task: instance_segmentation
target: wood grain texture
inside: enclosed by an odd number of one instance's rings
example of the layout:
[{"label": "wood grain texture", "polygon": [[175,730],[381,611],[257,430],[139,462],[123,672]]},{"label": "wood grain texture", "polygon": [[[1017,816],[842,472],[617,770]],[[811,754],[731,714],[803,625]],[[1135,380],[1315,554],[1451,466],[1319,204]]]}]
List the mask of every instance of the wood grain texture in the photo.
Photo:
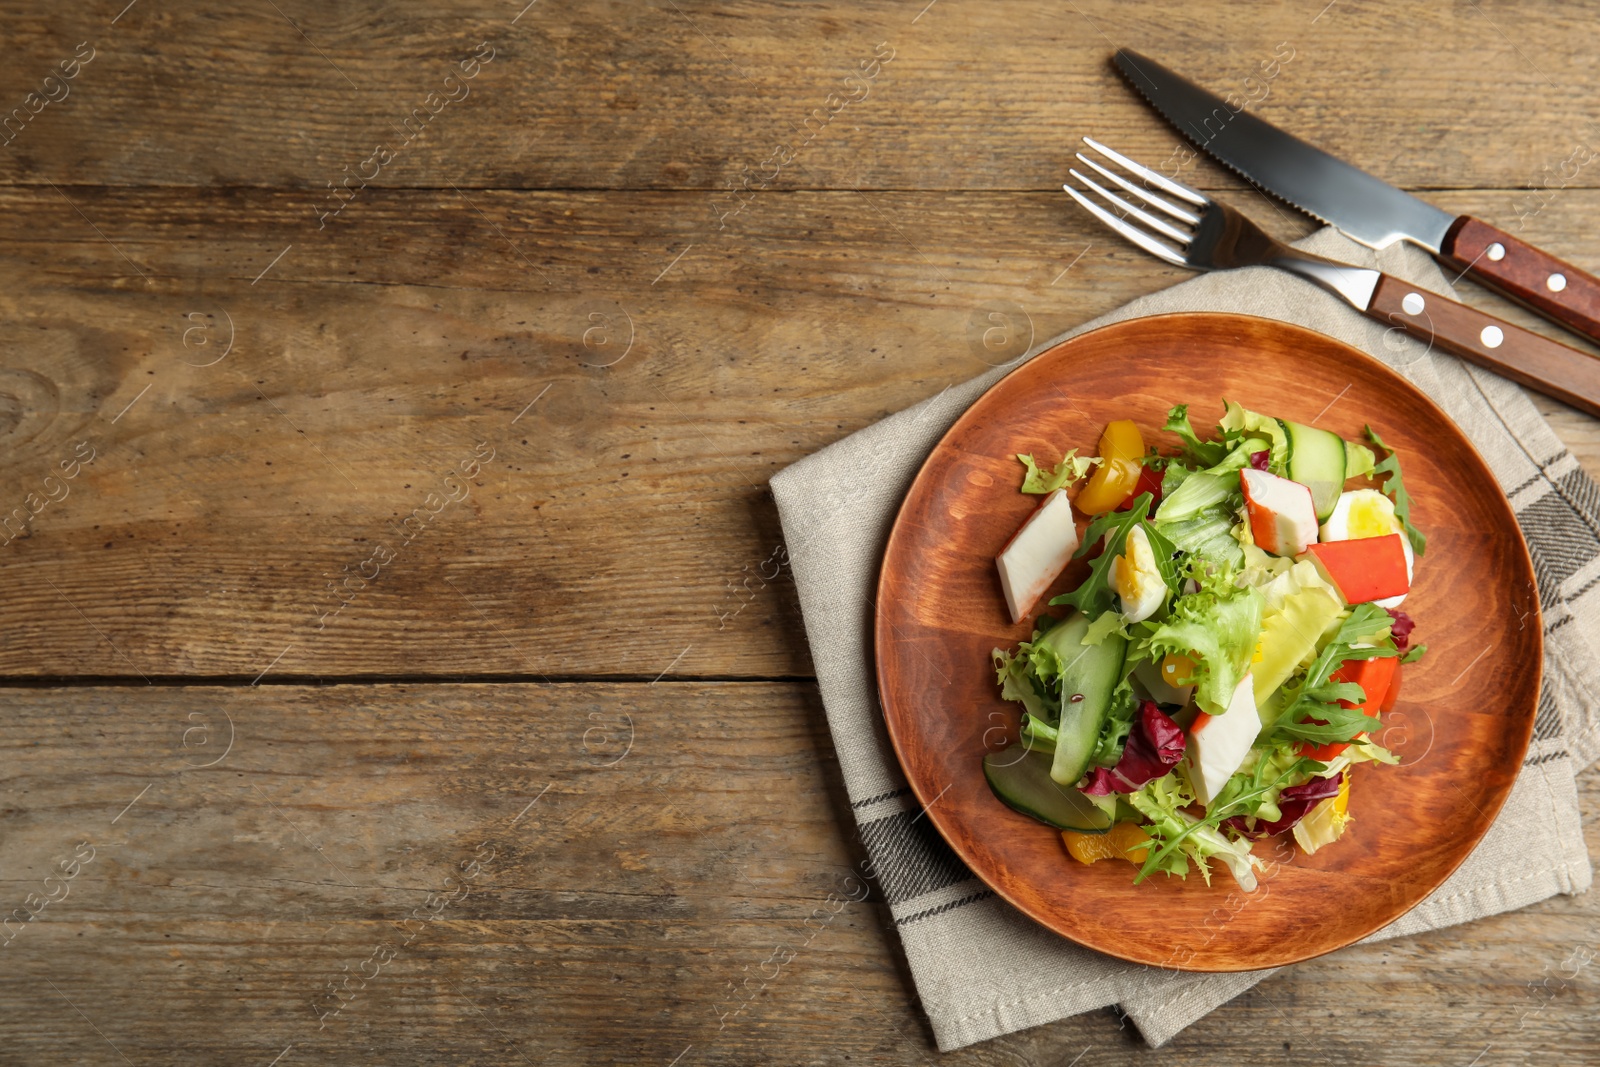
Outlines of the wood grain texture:
[{"label": "wood grain texture", "polygon": [[[1297,962],[1355,942],[1398,918],[1443,883],[1487,831],[1520,770],[1539,696],[1542,628],[1519,623],[1518,612],[1537,609],[1533,568],[1509,504],[1465,435],[1417,389],[1369,356],[1300,327],[1240,315],[1176,314],[1121,322],[1074,338],[1022,365],[969,408],[942,439],[914,481],[888,540],[877,595],[875,650],[880,700],[900,764],[929,817],[965,862],[1002,897],[1045,926],[1085,946],[1132,962],[1202,971],[1254,970]],[[1235,886],[1223,872],[1212,882],[1156,878],[1135,886],[1127,864],[1072,865],[1055,830],[1005,807],[986,782],[979,761],[1001,747],[994,726],[1015,745],[1017,708],[999,699],[989,673],[960,669],[1026,637],[1051,596],[1072,589],[1088,575],[1083,560],[1071,565],[1021,623],[1011,624],[991,561],[1038,501],[1017,494],[1013,456],[1045,440],[1062,449],[1091,446],[1107,422],[1131,418],[1150,444],[1170,451],[1180,443],[1159,431],[1172,404],[1188,402],[1195,413],[1220,412],[1225,397],[1252,410],[1319,426],[1354,440],[1371,424],[1405,457],[1415,522],[1430,533],[1433,555],[1421,561],[1405,605],[1431,655],[1408,669],[1403,701],[1441,724],[1425,763],[1354,770],[1350,806],[1358,829],[1313,857],[1259,842],[1255,851],[1272,871],[1271,890],[1236,915],[1221,938],[1204,921]],[[1481,667],[1466,681],[1452,665],[1477,653]],[[1395,788],[1407,797],[1403,806],[1384,799]],[[1450,560],[1447,569],[1429,571],[1432,558]],[[1460,791],[1467,782],[1475,793],[1464,807]]]},{"label": "wood grain texture", "polygon": [[[1223,95],[1235,94],[1269,120],[1408,188],[1554,188],[1600,184],[1595,168],[1565,168],[1600,77],[1572,42],[1587,33],[1586,9],[1531,1],[1399,7],[1312,5],[1277,0],[1207,5],[1172,0],[1132,7],[1099,0],[1065,8],[1047,1],[926,5],[877,0],[844,9],[751,2],[538,4],[518,17],[527,0],[466,7],[368,1],[324,9],[302,0],[272,6],[234,0],[193,10],[141,3],[112,23],[127,0],[51,15],[14,1],[7,12],[9,64],[0,76],[0,107],[18,108],[84,41],[96,56],[67,84],[70,96],[43,106],[0,153],[0,176],[20,184],[268,186],[298,189],[310,206],[380,146],[396,154],[376,184],[444,188],[740,188],[782,142],[797,149],[769,187],[1056,189],[1078,135],[1116,131],[1115,144],[1136,159],[1181,159],[1178,139],[1120,81],[1107,59],[1117,44],[1131,45]],[[461,94],[443,82],[485,40],[496,57],[466,84],[467,97],[444,105],[409,145],[399,127],[432,92]],[[845,78],[883,44],[894,53],[863,96]],[[830,94],[862,97],[830,115]],[[1264,78],[1261,66],[1277,55],[1293,56]],[[1485,130],[1506,130],[1482,151]]]},{"label": "wood grain texture", "polygon": [[[1600,1003],[1587,970],[1562,983],[1563,962],[1595,938],[1594,897],[1557,898],[1456,929],[1348,950],[1284,970],[1152,1054],[1112,1012],[1093,1013],[936,1057],[877,893],[859,902],[852,879],[865,857],[853,833],[819,699],[811,683],[672,683],[651,684],[10,688],[0,726],[0,801],[8,830],[0,840],[0,888],[17,907],[81,840],[96,850],[67,892],[0,950],[0,1060],[123,1063],[108,1042],[134,1063],[267,1062],[292,1044],[281,1063],[670,1063],[728,1064],[943,1064],[1026,1067],[1080,1063],[1277,1064],[1286,1056],[1336,1063],[1467,1063],[1487,1045],[1532,1062],[1582,1062]],[[318,1000],[386,943],[400,950],[319,1030]],[[757,973],[780,944],[797,954],[728,1025],[729,985]],[[482,876],[429,922],[404,922],[433,895],[446,899],[481,842],[497,850]],[[1584,776],[1585,811],[1600,802],[1600,774]],[[1589,847],[1600,847],[1600,825],[1587,821]]]},{"label": "wood grain texture", "polygon": [[[374,193],[333,237],[296,229],[295,196],[267,191],[73,190],[0,191],[0,300],[7,357],[0,378],[0,519],[15,512],[83,439],[95,441],[98,457],[16,537],[0,530],[0,672],[13,675],[224,676],[250,681],[264,669],[306,678],[429,673],[655,676],[669,665],[689,675],[790,676],[811,671],[790,586],[774,578],[780,534],[764,483],[774,470],[989,367],[979,336],[993,307],[1041,340],[1189,274],[1110,239],[1058,194],[792,193],[763,197],[726,236],[709,238],[688,193]],[[497,454],[465,501],[451,504],[401,553],[391,533],[483,441]],[[1540,245],[1574,260],[1586,255],[1579,219],[1600,218],[1600,194],[1572,189],[1528,225]],[[397,550],[395,562],[318,631],[332,582],[355,575],[379,542]],[[1557,426],[1591,470],[1600,470],[1600,429],[1572,417]],[[1499,298],[1463,283],[1464,299],[1546,334],[1561,331]],[[1441,197],[1447,209],[1490,214],[1507,193]],[[1256,217],[1283,238],[1307,232],[1309,223],[1263,211]],[[596,516],[632,536],[595,542]],[[614,328],[584,341],[597,313]],[[652,618],[643,632],[625,621],[637,612]]]},{"label": "wood grain texture", "polygon": [[[1582,1062],[1596,1042],[1593,971],[1555,978],[1600,927],[1589,899],[1564,899],[1398,943],[1355,948],[1284,971],[1152,1053],[1105,1011],[937,1057],[881,902],[848,903],[813,937],[859,859],[812,685],[675,682],[676,677],[797,678],[812,672],[765,482],[771,471],[987,368],[971,329],[997,308],[1045,338],[1186,275],[1106,239],[1056,192],[1076,137],[1095,134],[1247,209],[1282,238],[1311,224],[1186,151],[1105,62],[1116,43],[1137,48],[1452,211],[1480,217],[1593,272],[1600,193],[1580,142],[1595,84],[1585,7],[1524,1],[1405,9],[1351,4],[875,3],[810,7],[750,2],[264,5],[97,2],[86,7],[4,4],[0,115],[0,522],[26,508],[25,536],[0,531],[0,676],[66,686],[0,689],[0,883],[19,907],[81,837],[105,844],[70,892],[0,953],[0,1062],[506,1063],[929,1064],[1280,1063],[1297,1052],[1327,1063]],[[489,881],[449,905],[321,1032],[314,997],[366,961],[485,839],[476,833],[548,784]],[[459,480],[479,441],[496,456],[320,631],[327,583],[368,567],[387,530]],[[800,941],[805,950],[723,1030],[729,987]],[[1600,422],[1539,401],[1586,468],[1600,471]],[[462,98],[416,115],[484,40],[496,49]],[[894,51],[862,97],[831,114],[836,94],[881,43]],[[615,712],[632,715],[651,743],[605,769]],[[1465,299],[1544,332],[1549,325],[1466,282]],[[401,677],[430,685],[278,686],[281,679]],[[1295,51],[1263,94],[1245,83],[1284,44]],[[537,680],[540,674],[576,685],[455,685],[464,674]],[[226,725],[231,714],[241,745],[208,769]],[[63,477],[86,439],[96,458]],[[97,675],[139,685],[84,688]]]}]

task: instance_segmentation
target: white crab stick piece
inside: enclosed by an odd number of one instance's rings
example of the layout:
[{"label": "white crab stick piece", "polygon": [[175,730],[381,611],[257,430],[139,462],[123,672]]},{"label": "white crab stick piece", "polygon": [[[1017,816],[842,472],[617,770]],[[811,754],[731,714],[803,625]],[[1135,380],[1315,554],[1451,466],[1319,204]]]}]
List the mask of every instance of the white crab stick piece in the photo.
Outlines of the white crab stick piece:
[{"label": "white crab stick piece", "polygon": [[1020,622],[1064,569],[1080,544],[1070,502],[1063,488],[1050,493],[1013,536],[996,558],[1001,584],[1013,623]]},{"label": "white crab stick piece", "polygon": [[1188,776],[1197,800],[1208,805],[1244,761],[1257,737],[1262,725],[1255,702],[1252,675],[1247,673],[1237,686],[1224,714],[1214,716],[1201,712],[1190,727],[1189,746],[1185,758],[1189,761]]},{"label": "white crab stick piece", "polygon": [[1317,543],[1318,527],[1311,489],[1303,484],[1262,471],[1246,468],[1240,472],[1252,537],[1259,548],[1276,555],[1292,557],[1304,552],[1309,545]]}]

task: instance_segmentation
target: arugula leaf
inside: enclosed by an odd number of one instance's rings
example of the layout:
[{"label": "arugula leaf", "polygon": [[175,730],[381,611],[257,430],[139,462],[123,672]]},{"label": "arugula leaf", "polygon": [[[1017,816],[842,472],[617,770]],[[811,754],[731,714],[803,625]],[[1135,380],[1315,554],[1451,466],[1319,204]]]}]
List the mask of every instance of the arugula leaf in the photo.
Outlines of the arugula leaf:
[{"label": "arugula leaf", "polygon": [[[1388,630],[1393,620],[1386,610],[1371,602],[1354,605],[1350,615],[1341,622],[1338,629],[1308,670],[1301,692],[1323,686],[1344,660],[1378,658],[1397,655],[1398,651],[1388,637]],[[1355,647],[1358,643],[1374,641],[1381,638],[1388,641],[1387,646]]]},{"label": "arugula leaf", "polygon": [[1016,458],[1026,466],[1026,474],[1020,492],[1032,494],[1047,494],[1082,477],[1091,467],[1103,462],[1099,457],[1077,457],[1074,449],[1067,452],[1060,463],[1054,468],[1040,468],[1031,454],[1017,454]]},{"label": "arugula leaf", "polygon": [[1368,696],[1359,684],[1350,682],[1331,682],[1312,690],[1306,690],[1302,692],[1306,698],[1325,702],[1345,700],[1357,703],[1364,702]]},{"label": "arugula leaf", "polygon": [[1373,444],[1388,453],[1383,460],[1375,464],[1367,475],[1369,479],[1382,475],[1388,475],[1380,488],[1394,501],[1396,515],[1402,522],[1404,531],[1417,556],[1424,555],[1427,537],[1410,522],[1411,499],[1404,485],[1397,453],[1387,445],[1369,425],[1365,429],[1366,436]]},{"label": "arugula leaf", "polygon": [[1353,741],[1359,733],[1381,730],[1383,724],[1379,718],[1364,714],[1357,708],[1347,708],[1338,704],[1329,704],[1316,707],[1315,714],[1321,722],[1309,722],[1289,723],[1275,729],[1274,738],[1288,740],[1301,740],[1319,744]]},{"label": "arugula leaf", "polygon": [[[1113,561],[1123,553],[1126,538],[1131,529],[1144,522],[1153,498],[1149,492],[1139,495],[1128,510],[1109,512],[1095,517],[1090,523],[1073,558],[1081,558],[1104,537],[1104,550],[1092,561],[1090,576],[1073,591],[1053,598],[1049,605],[1071,605],[1093,619],[1111,608],[1116,597],[1109,584],[1109,572]],[[1162,552],[1156,539],[1152,537],[1151,544],[1159,563]],[[1147,536],[1154,531],[1145,522]],[[1168,547],[1172,543],[1161,538]]]},{"label": "arugula leaf", "polygon": [[[1289,738],[1318,742],[1349,741],[1361,732],[1376,730],[1382,726],[1378,719],[1366,715],[1357,708],[1346,708],[1333,701],[1340,699],[1361,701],[1366,695],[1350,683],[1330,683],[1331,676],[1344,661],[1395,656],[1399,654],[1387,632],[1393,618],[1382,608],[1370,602],[1355,606],[1297,684],[1284,687],[1287,698],[1284,709],[1262,735],[1266,743],[1277,743]],[[1303,722],[1307,718],[1323,720],[1322,724]]]},{"label": "arugula leaf", "polygon": [[1281,816],[1276,797],[1284,786],[1301,784],[1312,776],[1325,770],[1325,765],[1299,754],[1297,745],[1291,742],[1280,742],[1270,746],[1255,745],[1251,750],[1256,759],[1232,775],[1212,804],[1232,805],[1236,801],[1243,810],[1238,813],[1274,821]]},{"label": "arugula leaf", "polygon": [[1209,467],[1218,463],[1225,457],[1229,450],[1225,443],[1201,441],[1193,429],[1188,416],[1188,405],[1180,404],[1170,409],[1163,429],[1177,435],[1184,443],[1184,455],[1202,467]]},{"label": "arugula leaf", "polygon": [[1235,815],[1253,814],[1260,809],[1262,799],[1274,789],[1280,789],[1292,778],[1311,775],[1326,766],[1308,758],[1299,758],[1286,769],[1272,776],[1270,781],[1260,781],[1273,765],[1265,758],[1257,764],[1256,772],[1250,775],[1235,774],[1210,806],[1205,816],[1192,821],[1186,815],[1174,824],[1173,816],[1183,813],[1155,809],[1153,815],[1140,800],[1134,800],[1139,794],[1130,794],[1129,799],[1146,815],[1158,820],[1149,828],[1162,845],[1148,851],[1144,862],[1134,880],[1136,884],[1155,871],[1166,869],[1172,855],[1186,841],[1196,836],[1211,837],[1221,841],[1221,847],[1213,846],[1218,854],[1233,845],[1217,829],[1225,820]]},{"label": "arugula leaf", "polygon": [[1178,546],[1153,524],[1147,521],[1144,525],[1144,531],[1164,582],[1173,596],[1181,592],[1183,579],[1182,568],[1178,560]]},{"label": "arugula leaf", "polygon": [[1429,647],[1425,645],[1417,645],[1410,649],[1401,656],[1399,662],[1405,664],[1415,662],[1420,659]]}]

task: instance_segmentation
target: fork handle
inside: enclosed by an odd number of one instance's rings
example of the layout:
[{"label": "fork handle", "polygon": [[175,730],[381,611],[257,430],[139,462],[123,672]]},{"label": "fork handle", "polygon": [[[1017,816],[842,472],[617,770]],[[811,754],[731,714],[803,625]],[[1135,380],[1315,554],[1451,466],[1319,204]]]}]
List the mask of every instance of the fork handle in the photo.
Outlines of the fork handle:
[{"label": "fork handle", "polygon": [[1600,361],[1584,352],[1519,327],[1481,311],[1417,287],[1392,276],[1381,275],[1366,311],[1370,317],[1390,324],[1435,347],[1489,369],[1524,386],[1564,402],[1592,416],[1600,416]]},{"label": "fork handle", "polygon": [[1465,272],[1467,276],[1496,289],[1579,335],[1600,342],[1600,279],[1474,217],[1462,216],[1449,228],[1439,255],[1445,264]]}]

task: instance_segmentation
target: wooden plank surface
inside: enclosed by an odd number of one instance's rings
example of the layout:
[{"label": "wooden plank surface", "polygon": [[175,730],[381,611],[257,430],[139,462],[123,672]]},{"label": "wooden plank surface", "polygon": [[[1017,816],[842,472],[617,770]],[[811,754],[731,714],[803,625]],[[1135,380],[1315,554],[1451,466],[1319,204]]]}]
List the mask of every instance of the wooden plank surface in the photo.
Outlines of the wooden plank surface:
[{"label": "wooden plank surface", "polygon": [[[40,106],[0,157],[0,177],[20,183],[292,187],[306,219],[348,174],[388,187],[723,188],[749,168],[759,176],[778,143],[796,149],[770,187],[1057,189],[1065,149],[1080,133],[1104,133],[1140,156],[1164,161],[1177,145],[1106,63],[1114,45],[1138,49],[1410,188],[1516,188],[1558,173],[1592,119],[1588,107],[1600,80],[1581,42],[1593,25],[1584,5],[1530,1],[1451,5],[1286,2],[1117,4],[1110,0],[919,4],[887,0],[828,9],[761,3],[605,2],[561,5],[514,0],[455,9],[412,1],[396,5],[227,2],[186,11],[142,1],[113,22],[126,1],[111,0],[65,14],[9,4],[8,63],[0,78],[0,98],[10,110],[41,89],[65,98]],[[43,85],[83,41],[94,57],[60,87]],[[467,80],[460,69],[487,41],[494,57]],[[366,162],[381,144],[394,158],[382,167]],[[1589,166],[1575,183],[1594,188],[1600,171]]]},{"label": "wooden plank surface", "polygon": [[[0,1062],[967,1064],[1584,1062],[1598,1037],[1593,967],[1557,978],[1600,934],[1589,899],[1569,897],[1422,937],[1350,950],[1285,971],[1151,1052],[1108,1010],[938,1056],[881,899],[838,904],[863,856],[845,803],[765,480],[780,467],[988,367],[972,328],[998,307],[1045,338],[1185,276],[1105,236],[1056,192],[1078,136],[1089,133],[1241,205],[1281,237],[1308,233],[1311,223],[1186,152],[1105,62],[1118,44],[1144,51],[1451,211],[1470,211],[1595,272],[1600,167],[1591,167],[1592,11],[1530,0],[1462,5],[901,1],[815,6],[728,2],[311,5],[0,4],[0,710],[0,885],[19,906],[86,840],[95,851],[63,898],[0,950]],[[1540,403],[1587,470],[1600,473],[1600,421]],[[802,950],[727,1026],[727,992],[782,944]],[[487,842],[495,855],[460,895],[447,880]],[[379,970],[336,1016],[327,983]],[[1538,321],[1477,289],[1465,298],[1527,326]],[[1580,780],[1591,850],[1600,773]]]},{"label": "wooden plank surface", "polygon": [[[133,1063],[270,1061],[344,1063],[448,1062],[669,1063],[722,1064],[923,1064],[935,1060],[880,897],[859,892],[861,861],[818,699],[810,683],[666,683],[632,684],[54,688],[8,690],[0,737],[7,782],[0,888],[19,904],[86,841],[89,849],[64,897],[12,931],[0,971],[7,1049],[50,1049],[59,1062],[112,1062],[109,1042]],[[1148,1061],[1231,1064],[1294,1061],[1385,1063],[1468,1062],[1488,1043],[1538,1054],[1533,1062],[1578,1062],[1592,1046],[1596,997],[1588,979],[1539,986],[1595,934],[1593,897],[1556,899],[1461,929],[1352,949],[1286,970],[1184,1033],[1154,1058],[1111,1011],[1096,1012],[936,1059],[953,1064],[1046,1064]],[[745,1010],[732,1016],[728,988],[749,973],[772,977]],[[797,952],[775,977],[759,966],[782,944]],[[1598,778],[1588,775],[1584,803],[1594,811]]]},{"label": "wooden plank surface", "polygon": [[[18,515],[0,537],[0,672],[13,675],[163,677],[478,675],[654,677],[666,668],[692,676],[790,677],[811,672],[794,600],[780,582],[780,530],[764,485],[771,474],[817,448],[985,370],[996,358],[973,339],[997,306],[1041,340],[1188,274],[1109,240],[1055,194],[773,193],[746,215],[747,229],[707,243],[682,193],[387,193],[363,203],[361,238],[291,243],[281,232],[293,200],[277,193],[74,192],[85,218],[49,189],[0,194],[0,342],[4,343],[0,517]],[[1554,210],[1537,220],[1548,248],[1593,267],[1584,236]],[[1571,415],[1557,424],[1582,461],[1600,470],[1600,435],[1593,420]],[[50,499],[43,481],[85,441],[95,456]],[[1570,191],[1562,208],[1600,218],[1600,192]],[[1441,195],[1454,210],[1491,211],[1493,194]],[[1497,297],[1472,289],[1474,301],[1537,322]],[[1282,234],[1305,233],[1310,224],[1269,216]]]}]

